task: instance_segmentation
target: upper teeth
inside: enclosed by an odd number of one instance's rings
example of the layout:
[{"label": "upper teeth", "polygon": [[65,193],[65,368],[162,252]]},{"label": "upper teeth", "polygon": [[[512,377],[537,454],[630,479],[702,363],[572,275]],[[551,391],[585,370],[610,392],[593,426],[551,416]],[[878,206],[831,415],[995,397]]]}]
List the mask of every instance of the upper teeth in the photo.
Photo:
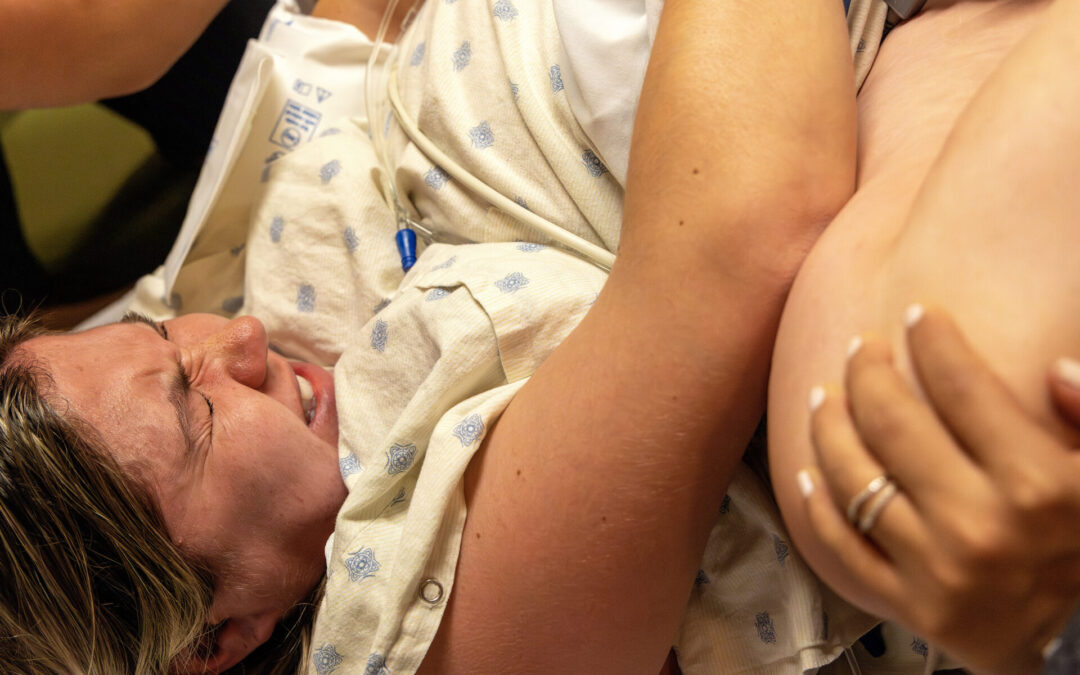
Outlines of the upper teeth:
[{"label": "upper teeth", "polygon": [[309,422],[313,419],[316,405],[313,389],[310,383],[302,377],[296,376],[299,387],[302,407],[306,417]]}]

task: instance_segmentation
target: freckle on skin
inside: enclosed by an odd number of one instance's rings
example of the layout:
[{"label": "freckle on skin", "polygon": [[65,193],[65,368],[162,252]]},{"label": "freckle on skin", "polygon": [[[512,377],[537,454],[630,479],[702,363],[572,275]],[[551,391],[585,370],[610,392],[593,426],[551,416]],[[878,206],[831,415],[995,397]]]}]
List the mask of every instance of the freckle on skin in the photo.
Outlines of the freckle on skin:
[{"label": "freckle on skin", "polygon": [[695,167],[695,168],[692,169],[692,173],[695,175],[699,174],[699,169]]},{"label": "freckle on skin", "polygon": [[679,220],[678,224],[680,225],[678,226],[683,226],[684,224],[684,220]]},{"label": "freckle on skin", "polygon": [[602,522],[607,522],[607,520],[606,516],[602,516],[601,518]]},{"label": "freckle on skin", "polygon": [[517,477],[518,476],[521,476],[522,472],[519,468],[516,472]]},{"label": "freckle on skin", "polygon": [[479,539],[481,538],[481,534],[480,533],[476,533],[476,538]]}]

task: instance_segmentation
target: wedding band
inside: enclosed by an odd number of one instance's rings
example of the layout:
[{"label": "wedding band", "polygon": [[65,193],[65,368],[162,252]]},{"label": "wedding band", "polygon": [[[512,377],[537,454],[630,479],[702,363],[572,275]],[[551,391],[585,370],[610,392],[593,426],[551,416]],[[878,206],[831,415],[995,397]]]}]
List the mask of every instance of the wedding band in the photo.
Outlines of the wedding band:
[{"label": "wedding band", "polygon": [[871,480],[865,488],[851,499],[847,508],[847,518],[852,525],[857,525],[859,521],[859,513],[866,502],[892,482],[887,475],[883,474]]},{"label": "wedding band", "polygon": [[885,486],[878,492],[876,497],[867,510],[866,514],[858,521],[857,527],[860,533],[864,535],[869,532],[874,525],[877,519],[889,502],[896,494],[898,490],[896,485],[892,480],[887,480]]}]

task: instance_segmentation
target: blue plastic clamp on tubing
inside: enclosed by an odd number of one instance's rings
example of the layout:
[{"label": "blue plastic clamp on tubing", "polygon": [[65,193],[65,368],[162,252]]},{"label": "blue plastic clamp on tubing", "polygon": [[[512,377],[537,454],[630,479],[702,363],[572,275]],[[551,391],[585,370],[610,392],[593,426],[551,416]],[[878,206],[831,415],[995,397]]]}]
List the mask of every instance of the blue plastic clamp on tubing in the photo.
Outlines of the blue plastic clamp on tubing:
[{"label": "blue plastic clamp on tubing", "polygon": [[403,271],[408,272],[416,261],[416,234],[411,228],[402,228],[396,232],[395,239],[400,256]]}]

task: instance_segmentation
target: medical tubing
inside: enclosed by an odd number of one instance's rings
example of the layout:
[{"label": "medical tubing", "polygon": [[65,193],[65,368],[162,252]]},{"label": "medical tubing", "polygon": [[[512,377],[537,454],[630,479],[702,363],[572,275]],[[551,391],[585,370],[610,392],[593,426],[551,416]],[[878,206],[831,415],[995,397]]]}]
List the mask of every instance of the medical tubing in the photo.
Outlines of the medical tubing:
[{"label": "medical tubing", "polygon": [[408,272],[415,265],[416,259],[416,234],[412,229],[405,227],[396,232],[395,239],[400,256],[403,271]]},{"label": "medical tubing", "polygon": [[386,138],[375,130],[383,116],[379,103],[383,98],[376,95],[380,87],[385,88],[385,65],[392,61],[396,45],[389,45],[383,61],[384,68],[379,67],[379,56],[384,53],[385,37],[394,12],[397,6],[398,0],[388,0],[378,28],[367,64],[365,75],[365,103],[368,120],[368,132],[380,169],[379,176],[382,190],[390,194],[399,219],[403,215],[395,183],[390,177],[391,167],[388,156]]},{"label": "medical tubing", "polygon": [[405,112],[397,90],[397,70],[393,64],[387,64],[387,92],[394,114],[408,137],[418,146],[422,153],[456,180],[497,208],[543,234],[550,239],[579,254],[605,270],[610,270],[615,258],[613,253],[580,237],[556,225],[519,205],[482,182],[444,153],[420,131],[415,123]]}]

